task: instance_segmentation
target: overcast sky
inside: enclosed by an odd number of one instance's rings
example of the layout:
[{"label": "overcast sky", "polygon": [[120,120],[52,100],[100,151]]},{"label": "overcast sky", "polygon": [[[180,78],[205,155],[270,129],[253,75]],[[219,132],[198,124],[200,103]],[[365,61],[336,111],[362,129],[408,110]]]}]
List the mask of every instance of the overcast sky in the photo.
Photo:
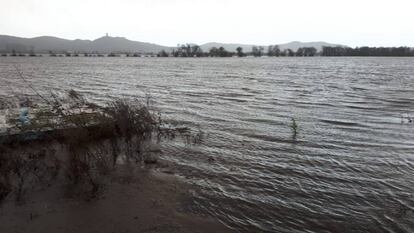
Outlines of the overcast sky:
[{"label": "overcast sky", "polygon": [[352,46],[397,46],[401,45],[414,46],[414,0],[0,0],[1,11],[0,16],[0,34],[28,37],[50,35],[70,39],[95,39],[105,35],[125,37],[132,40],[144,41],[173,46],[179,43],[191,42],[200,44],[210,42],[265,44],[277,44],[293,41],[324,41]]}]

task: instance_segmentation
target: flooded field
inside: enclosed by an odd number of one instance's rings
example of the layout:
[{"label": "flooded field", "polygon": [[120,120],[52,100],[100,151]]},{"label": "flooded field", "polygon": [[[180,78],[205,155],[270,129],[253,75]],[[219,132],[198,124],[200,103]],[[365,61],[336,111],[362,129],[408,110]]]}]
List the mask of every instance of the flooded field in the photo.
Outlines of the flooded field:
[{"label": "flooded field", "polygon": [[[152,96],[151,100],[164,116],[203,131],[203,142],[197,146],[174,141],[165,142],[162,146],[162,158],[175,164],[174,171],[194,186],[193,201],[185,207],[194,213],[214,216],[228,226],[242,232],[414,232],[414,123],[409,122],[414,119],[414,58],[199,58],[138,58],[0,57],[0,106],[3,110],[26,95],[33,96],[33,88],[43,95],[70,89],[78,91],[91,101],[98,103],[118,97],[129,98]],[[18,76],[16,68],[24,74],[25,80]]]}]

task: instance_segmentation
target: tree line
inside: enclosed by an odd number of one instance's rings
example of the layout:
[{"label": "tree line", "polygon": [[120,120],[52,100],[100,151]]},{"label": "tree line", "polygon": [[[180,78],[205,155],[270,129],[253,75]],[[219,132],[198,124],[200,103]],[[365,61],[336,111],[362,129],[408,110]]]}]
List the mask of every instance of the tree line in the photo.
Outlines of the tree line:
[{"label": "tree line", "polygon": [[[410,57],[414,56],[414,49],[407,47],[370,47],[366,46],[353,48],[340,46],[323,46],[321,51],[319,51],[314,47],[300,47],[295,51],[291,49],[281,49],[278,45],[262,46],[253,46],[250,51],[245,52],[242,47],[238,47],[235,51],[229,51],[222,47],[212,47],[207,51],[203,51],[199,45],[193,44],[182,44],[169,51],[162,50],[158,53],[137,53],[113,52],[108,54],[107,56],[112,57],[120,56],[123,54],[129,57],[151,56],[166,57],[242,57],[249,56],[260,57],[264,56],[275,57],[302,57],[325,56],[378,56],[401,57]],[[13,50],[9,53],[0,50],[0,56],[37,56],[32,49],[27,52],[18,52],[17,50]],[[79,52],[70,53],[72,52],[63,51],[59,54],[49,50],[49,56],[79,56]],[[84,53],[84,56],[106,56],[97,52],[91,53]]]},{"label": "tree line", "polygon": [[368,46],[354,48],[337,46],[336,47],[332,47],[324,46],[321,52],[321,56],[390,56],[401,57],[414,56],[414,49],[407,47],[366,47]]},{"label": "tree line", "polygon": [[203,51],[199,45],[191,44],[184,44],[179,45],[170,52],[163,50],[156,55],[159,57],[235,57],[233,56],[241,57],[250,56],[259,57],[263,56],[276,57],[302,57],[325,56],[394,56],[398,57],[407,56],[414,56],[414,49],[407,47],[356,47],[356,48],[336,46],[324,46],[320,52],[314,47],[300,47],[295,51],[291,49],[282,49],[277,45],[268,45],[266,50],[264,46],[253,46],[251,50],[252,51],[244,52],[242,47],[236,48],[236,51],[228,51],[223,47],[212,47],[207,51]]},{"label": "tree line", "polygon": [[281,50],[278,45],[272,45],[268,46],[266,52],[264,46],[253,46],[250,52],[244,52],[242,47],[237,47],[235,51],[229,51],[222,47],[212,47],[207,51],[203,51],[199,45],[191,44],[183,44],[179,45],[170,52],[164,50],[160,51],[157,55],[159,57],[232,57],[236,56],[239,57],[252,56],[256,57],[267,56],[275,57],[284,56],[314,56],[318,55],[316,48],[312,47],[304,47],[300,48],[296,51],[289,49],[285,49]]}]

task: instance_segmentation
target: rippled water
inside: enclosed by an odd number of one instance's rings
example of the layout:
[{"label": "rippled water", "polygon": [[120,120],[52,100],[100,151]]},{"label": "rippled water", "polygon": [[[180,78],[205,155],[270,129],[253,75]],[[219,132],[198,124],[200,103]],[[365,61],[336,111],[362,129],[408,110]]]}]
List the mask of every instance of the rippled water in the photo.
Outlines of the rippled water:
[{"label": "rippled water", "polygon": [[[200,127],[207,134],[202,145],[189,146],[176,141],[163,145],[164,158],[176,164],[176,172],[184,176],[195,185],[194,202],[189,207],[191,211],[213,215],[232,228],[245,232],[414,232],[414,124],[409,124],[407,116],[414,117],[414,59],[408,58],[266,58],[184,59],[162,58],[16,58],[0,58],[0,97],[4,98],[21,93],[31,93],[30,89],[15,76],[14,65],[18,66],[37,89],[43,92],[72,88],[97,101],[120,96],[127,97],[142,96],[150,92],[165,116]],[[298,123],[298,135],[293,137],[291,117]]]}]

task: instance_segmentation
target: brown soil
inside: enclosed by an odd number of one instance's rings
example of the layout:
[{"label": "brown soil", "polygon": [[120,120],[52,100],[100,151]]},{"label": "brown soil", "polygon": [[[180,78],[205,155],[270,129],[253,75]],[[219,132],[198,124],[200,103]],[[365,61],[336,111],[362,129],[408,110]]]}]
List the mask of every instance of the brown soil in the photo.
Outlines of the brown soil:
[{"label": "brown soil", "polygon": [[175,233],[232,232],[231,230],[215,219],[198,216],[184,212],[182,207],[185,199],[189,198],[188,193],[190,187],[179,181],[177,177],[159,172],[146,170],[131,171],[132,169],[124,168],[122,172],[116,172],[105,182],[105,186],[97,197],[90,199],[76,189],[71,189],[62,184],[55,184],[50,187],[37,190],[28,191],[25,196],[25,204],[17,205],[11,200],[6,200],[0,207],[0,233],[6,233],[89,233],[132,233],[136,232],[151,233]]}]

